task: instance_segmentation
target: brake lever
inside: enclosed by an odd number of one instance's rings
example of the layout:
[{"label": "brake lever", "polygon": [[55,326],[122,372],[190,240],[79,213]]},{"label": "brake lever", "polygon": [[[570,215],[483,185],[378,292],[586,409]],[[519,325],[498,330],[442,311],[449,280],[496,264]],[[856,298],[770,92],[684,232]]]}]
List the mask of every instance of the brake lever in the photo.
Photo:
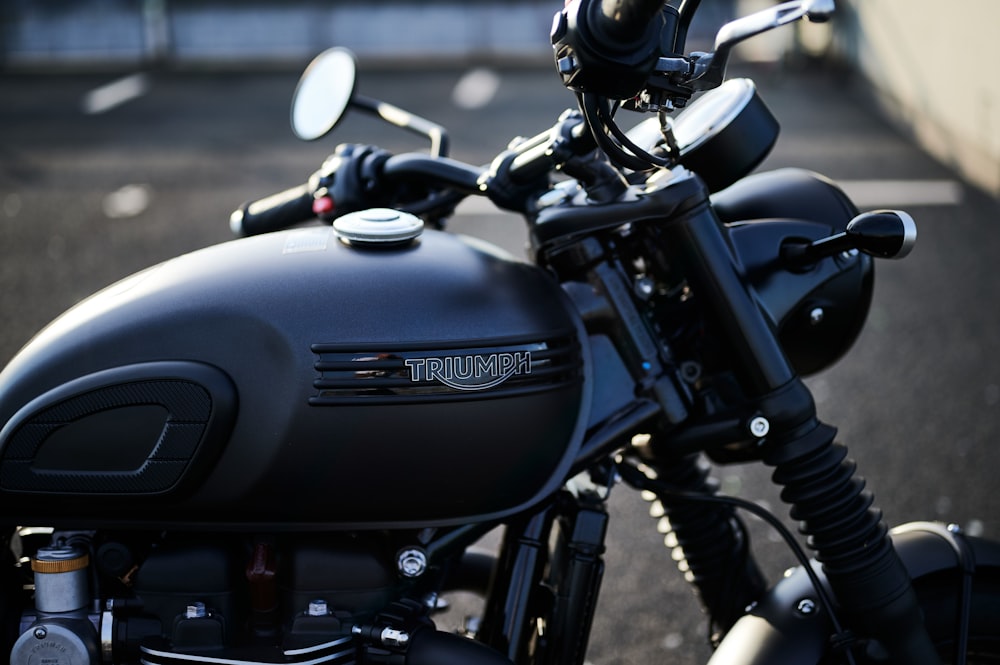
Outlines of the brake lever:
[{"label": "brake lever", "polygon": [[[694,52],[687,58],[661,58],[654,70],[677,78],[681,85],[689,86],[694,91],[708,90],[719,86],[723,81],[732,49],[738,44],[750,38],[805,18],[812,22],[826,22],[835,11],[834,0],[793,0],[754,13],[727,23],[717,31],[713,53]],[[685,64],[688,69],[684,71]]]}]

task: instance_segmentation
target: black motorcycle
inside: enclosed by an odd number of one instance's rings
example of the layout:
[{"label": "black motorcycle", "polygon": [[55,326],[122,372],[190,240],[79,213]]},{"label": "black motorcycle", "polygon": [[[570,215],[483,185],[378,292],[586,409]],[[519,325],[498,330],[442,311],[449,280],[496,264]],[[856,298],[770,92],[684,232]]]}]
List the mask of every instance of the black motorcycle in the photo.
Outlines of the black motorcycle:
[{"label": "black motorcycle", "polygon": [[[351,105],[431,139],[431,154],[391,154],[372,145],[342,144],[305,185],[241,207],[231,220],[241,239],[180,257],[131,276],[74,307],[35,337],[0,374],[0,497],[11,556],[0,569],[4,645],[12,664],[413,665],[583,664],[602,575],[608,491],[620,483],[645,491],[666,518],[678,561],[708,615],[716,649],[711,663],[962,663],[1000,660],[1000,546],[933,522],[888,529],[831,427],[819,420],[802,376],[826,368],[848,350],[864,323],[872,291],[873,258],[902,258],[914,244],[916,228],[907,213],[886,210],[860,214],[836,184],[808,171],[787,170],[749,175],[774,143],[779,126],[747,79],[724,80],[728,56],[735,43],[801,18],[825,20],[833,4],[819,0],[788,2],[722,27],[713,52],[685,54],[686,34],[699,0],[576,0],[556,14],[552,33],[557,70],[580,103],[542,134],[515,141],[486,168],[450,160],[444,129],[385,103],[354,94],[355,66],[351,53],[334,48],[313,61],[296,90],[292,126],[303,139],[323,137]],[[759,461],[769,466],[816,558],[812,562],[781,522],[755,504],[719,494],[705,467],[706,457],[718,464]],[[443,231],[457,204],[472,194],[525,216],[532,264],[478,241]],[[802,563],[774,585],[764,579],[751,553],[742,511],[754,513],[778,529]],[[435,628],[443,594],[459,589],[482,595],[483,612],[459,634]],[[627,133],[615,121],[622,108],[657,114]],[[471,549],[483,535],[503,526],[497,554]],[[316,216],[326,225],[295,226]]]}]

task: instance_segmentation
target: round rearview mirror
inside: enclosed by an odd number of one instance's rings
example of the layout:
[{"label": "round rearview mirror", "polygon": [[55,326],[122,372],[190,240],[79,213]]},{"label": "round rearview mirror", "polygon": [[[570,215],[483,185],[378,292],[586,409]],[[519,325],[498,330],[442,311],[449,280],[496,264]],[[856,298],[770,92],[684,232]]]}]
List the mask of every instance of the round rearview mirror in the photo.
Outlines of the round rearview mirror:
[{"label": "round rearview mirror", "polygon": [[332,48],[315,57],[301,76],[294,94],[291,113],[291,124],[294,134],[304,140],[316,140],[330,132],[342,118],[351,102],[355,90],[357,69],[354,55],[345,48]]}]

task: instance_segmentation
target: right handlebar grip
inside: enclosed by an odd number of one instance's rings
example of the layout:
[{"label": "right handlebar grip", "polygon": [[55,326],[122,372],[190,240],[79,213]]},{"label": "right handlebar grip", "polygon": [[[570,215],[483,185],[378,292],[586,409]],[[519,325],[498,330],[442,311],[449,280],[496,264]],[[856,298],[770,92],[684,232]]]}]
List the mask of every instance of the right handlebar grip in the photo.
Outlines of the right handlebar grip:
[{"label": "right handlebar grip", "polygon": [[280,230],[309,219],[315,216],[313,209],[314,197],[310,186],[304,184],[256,201],[245,203],[232,213],[230,220],[230,226],[234,234],[241,237],[250,236]]},{"label": "right handlebar grip", "polygon": [[667,26],[668,5],[662,0],[573,0],[555,17],[551,36],[558,70],[565,86],[580,93],[593,93],[613,99],[629,99],[638,95],[645,86],[661,55],[664,38],[675,39],[662,33]]},{"label": "right handlebar grip", "polygon": [[637,43],[641,43],[646,35],[652,21],[663,10],[664,0],[595,0],[590,4],[591,11],[588,17],[589,28],[600,42],[610,43],[619,48],[634,48]]}]

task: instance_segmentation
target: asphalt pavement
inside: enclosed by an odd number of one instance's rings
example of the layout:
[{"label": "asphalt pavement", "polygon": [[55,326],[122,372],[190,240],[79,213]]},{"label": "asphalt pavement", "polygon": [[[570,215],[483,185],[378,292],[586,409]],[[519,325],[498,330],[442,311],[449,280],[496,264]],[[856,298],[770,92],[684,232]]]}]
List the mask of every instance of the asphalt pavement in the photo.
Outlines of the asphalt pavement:
[{"label": "asphalt pavement", "polygon": [[[801,165],[841,181],[863,208],[903,207],[916,219],[920,234],[915,251],[902,262],[883,261],[876,266],[876,291],[868,325],[850,354],[833,368],[809,379],[822,418],[837,426],[891,523],[928,518],[960,523],[972,532],[1000,538],[994,445],[1000,440],[1000,273],[1000,204],[960,182],[946,166],[933,161],[880,119],[862,86],[834,70],[773,67],[752,70],[763,96],[783,125],[782,136],[762,169]],[[372,142],[394,151],[424,149],[422,141],[355,113],[329,139],[306,145],[295,140],[288,129],[288,104],[297,76],[295,72],[255,73],[150,72],[127,81],[121,101],[109,105],[94,93],[125,75],[0,75],[0,366],[36,331],[66,307],[125,275],[178,254],[229,239],[228,216],[237,205],[302,182],[339,141]],[[644,662],[696,663],[706,660],[704,624],[640,498],[624,487],[613,493],[607,576],[588,660],[596,665]],[[548,127],[574,101],[548,69],[484,70],[472,73],[460,70],[363,72],[359,90],[430,118],[450,129],[456,159],[486,164],[513,136],[533,134]],[[481,236],[518,253],[523,249],[524,229],[516,217],[491,213],[481,203],[467,206],[452,228]],[[751,466],[718,469],[723,489],[784,511],[764,469]],[[789,552],[760,523],[752,521],[754,539],[768,572],[776,574],[793,562]]]}]

